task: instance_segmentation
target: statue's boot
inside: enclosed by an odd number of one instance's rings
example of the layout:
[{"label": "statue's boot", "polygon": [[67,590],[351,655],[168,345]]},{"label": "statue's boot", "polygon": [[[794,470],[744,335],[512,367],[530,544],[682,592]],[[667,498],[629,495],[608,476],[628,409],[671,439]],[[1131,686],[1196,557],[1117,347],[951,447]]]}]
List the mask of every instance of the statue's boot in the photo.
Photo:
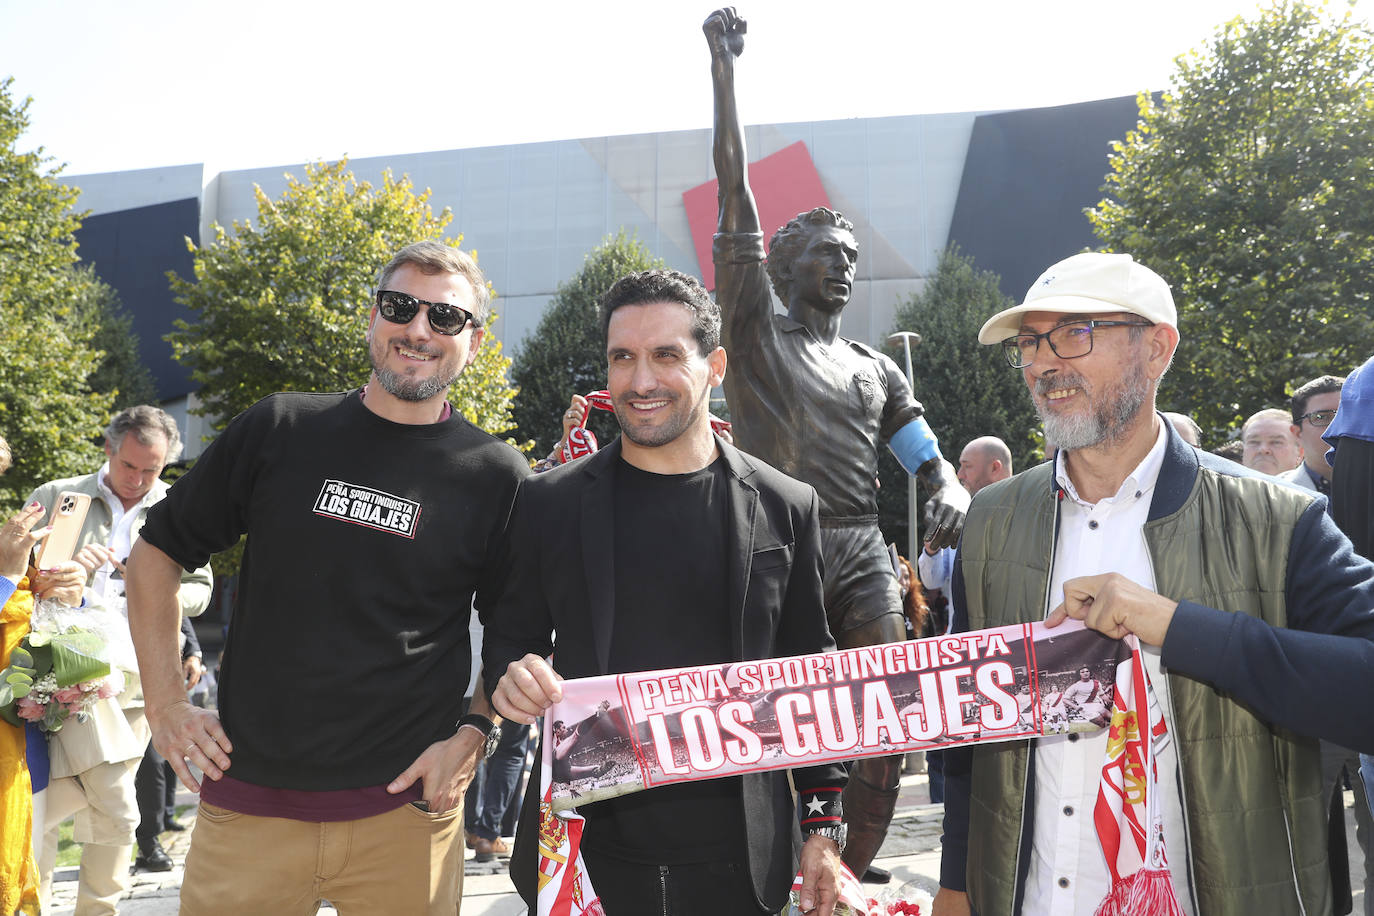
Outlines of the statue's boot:
[{"label": "statue's boot", "polygon": [[842,859],[856,877],[861,878],[882,845],[894,811],[900,787],[899,778],[901,755],[887,757],[865,758],[854,762],[843,797],[844,819],[848,826],[847,843]]}]

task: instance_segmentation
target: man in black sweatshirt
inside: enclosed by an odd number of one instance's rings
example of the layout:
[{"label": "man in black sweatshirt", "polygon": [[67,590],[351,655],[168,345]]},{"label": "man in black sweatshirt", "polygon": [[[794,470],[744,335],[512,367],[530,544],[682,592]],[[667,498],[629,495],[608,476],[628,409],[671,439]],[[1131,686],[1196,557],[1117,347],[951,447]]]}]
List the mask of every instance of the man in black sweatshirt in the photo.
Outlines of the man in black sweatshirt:
[{"label": "man in black sweatshirt", "polygon": [[[321,899],[344,911],[452,914],[458,908],[462,883],[461,797],[490,723],[485,695],[474,696],[474,715],[459,717],[470,665],[469,608],[493,592],[491,550],[498,544],[527,463],[514,449],[463,420],[446,402],[447,389],[478,353],[490,307],[485,279],[471,259],[447,245],[423,241],[401,250],[381,272],[366,332],[373,372],[363,389],[331,394],[282,393],[266,398],[237,417],[172,490],[128,562],[130,621],[141,662],[155,744],[188,786],[203,793],[181,896],[181,913],[312,913]],[[195,708],[186,700],[176,653],[173,584],[183,568],[233,544],[247,532],[237,601],[222,661],[219,713]],[[210,777],[198,785],[189,765]]]}]

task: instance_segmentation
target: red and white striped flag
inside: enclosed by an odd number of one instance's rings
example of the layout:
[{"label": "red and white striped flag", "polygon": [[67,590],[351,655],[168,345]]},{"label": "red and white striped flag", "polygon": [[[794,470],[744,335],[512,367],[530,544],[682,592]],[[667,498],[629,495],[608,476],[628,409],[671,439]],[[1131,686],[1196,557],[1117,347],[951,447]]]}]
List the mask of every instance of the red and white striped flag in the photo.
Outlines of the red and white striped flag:
[{"label": "red and white striped flag", "polygon": [[585,821],[573,808],[554,814],[551,804],[554,738],[552,734],[553,716],[545,716],[542,756],[538,844],[539,864],[537,906],[538,916],[605,916],[599,897],[593,888],[580,852],[581,837]]},{"label": "red and white striped flag", "polygon": [[1094,815],[1094,822],[1112,879],[1112,888],[1093,916],[1184,916],[1171,883],[1159,806],[1156,756],[1168,742],[1167,726],[1145,671],[1139,642],[1133,634],[1123,640],[1132,652],[1118,663],[1106,759],[1103,765]]}]

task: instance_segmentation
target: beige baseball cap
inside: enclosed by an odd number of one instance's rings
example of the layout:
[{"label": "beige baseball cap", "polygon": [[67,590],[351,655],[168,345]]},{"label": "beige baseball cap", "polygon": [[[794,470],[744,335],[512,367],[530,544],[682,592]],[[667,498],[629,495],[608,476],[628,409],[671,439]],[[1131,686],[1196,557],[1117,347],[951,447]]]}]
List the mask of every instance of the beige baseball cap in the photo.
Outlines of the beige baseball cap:
[{"label": "beige baseball cap", "polygon": [[1168,284],[1154,271],[1134,261],[1130,255],[1089,252],[1075,255],[1050,266],[1029,288],[1022,303],[997,313],[982,326],[977,339],[984,344],[996,344],[1020,332],[1020,315],[1027,312],[1039,311],[1093,314],[1124,312],[1135,314],[1153,323],[1177,327],[1177,313]]}]

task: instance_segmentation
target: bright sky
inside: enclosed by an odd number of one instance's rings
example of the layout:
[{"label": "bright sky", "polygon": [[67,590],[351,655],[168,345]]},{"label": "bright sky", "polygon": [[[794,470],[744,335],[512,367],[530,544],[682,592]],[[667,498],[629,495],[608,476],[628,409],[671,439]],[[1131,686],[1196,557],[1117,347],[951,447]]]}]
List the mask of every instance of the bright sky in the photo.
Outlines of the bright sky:
[{"label": "bright sky", "polygon": [[[41,145],[73,175],[203,162],[211,171],[501,144],[710,127],[711,111],[707,49],[699,26],[712,7],[680,0],[606,0],[582,4],[544,0],[389,0],[385,2],[265,0],[212,3],[195,0],[0,0],[0,76],[14,76],[14,94],[34,96],[25,150]],[[751,26],[737,78],[742,118],[749,124],[1055,105],[1167,88],[1175,56],[1201,45],[1224,20],[1256,10],[1254,0],[961,0],[748,0],[739,9]],[[1356,0],[1356,16],[1374,20],[1374,0]]]}]

